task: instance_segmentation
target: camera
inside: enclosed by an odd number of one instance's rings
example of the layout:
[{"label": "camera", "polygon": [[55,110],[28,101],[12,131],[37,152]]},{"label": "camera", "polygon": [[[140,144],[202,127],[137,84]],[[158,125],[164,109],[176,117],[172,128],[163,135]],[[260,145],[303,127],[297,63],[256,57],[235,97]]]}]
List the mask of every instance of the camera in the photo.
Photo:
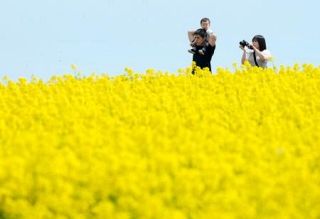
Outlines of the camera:
[{"label": "camera", "polygon": [[238,43],[243,47],[248,47],[249,49],[253,49],[253,47],[245,40],[243,40]]}]

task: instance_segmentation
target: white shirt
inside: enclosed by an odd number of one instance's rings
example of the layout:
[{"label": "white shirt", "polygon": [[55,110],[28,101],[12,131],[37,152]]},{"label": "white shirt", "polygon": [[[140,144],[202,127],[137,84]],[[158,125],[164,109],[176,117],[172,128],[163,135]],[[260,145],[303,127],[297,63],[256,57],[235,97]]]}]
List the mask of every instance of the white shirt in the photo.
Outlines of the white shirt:
[{"label": "white shirt", "polygon": [[[254,59],[253,50],[248,50],[247,52],[246,50],[247,58],[247,59],[252,66],[256,66]],[[268,60],[263,61],[259,59],[261,58],[256,54],[256,60],[260,68],[261,67],[266,68],[267,66]],[[270,51],[266,50],[261,51],[261,53],[268,56],[272,56],[271,55]]]},{"label": "white shirt", "polygon": [[213,30],[211,29],[209,29],[206,31],[209,36],[213,34]]}]

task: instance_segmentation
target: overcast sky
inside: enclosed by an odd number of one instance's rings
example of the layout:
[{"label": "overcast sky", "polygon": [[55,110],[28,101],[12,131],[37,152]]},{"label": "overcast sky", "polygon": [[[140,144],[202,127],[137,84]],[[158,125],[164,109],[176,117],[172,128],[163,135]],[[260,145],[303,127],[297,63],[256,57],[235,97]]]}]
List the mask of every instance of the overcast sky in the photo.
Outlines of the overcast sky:
[{"label": "overcast sky", "polygon": [[316,0],[295,1],[263,0],[222,1],[206,0],[190,2],[182,0],[133,0],[129,1],[111,0],[2,0],[0,10],[0,76],[8,75],[12,79],[34,75],[44,79],[56,74],[72,73],[70,65],[74,64],[78,66],[80,71],[85,74],[96,73],[107,73],[111,75],[121,74],[126,66],[141,72],[149,68],[173,72],[190,64],[192,57],[187,51],[189,47],[186,30],[198,28],[201,17],[209,17],[212,21],[212,28],[218,37],[216,50],[212,62],[213,70],[219,66],[231,68],[233,63],[240,63],[241,51],[238,46],[240,40],[245,39],[250,41],[254,35],[259,34],[265,36],[268,48],[275,57],[275,65],[291,65],[295,63],[312,63],[319,66],[320,56],[320,31],[318,27],[320,19],[319,11],[320,5]]}]

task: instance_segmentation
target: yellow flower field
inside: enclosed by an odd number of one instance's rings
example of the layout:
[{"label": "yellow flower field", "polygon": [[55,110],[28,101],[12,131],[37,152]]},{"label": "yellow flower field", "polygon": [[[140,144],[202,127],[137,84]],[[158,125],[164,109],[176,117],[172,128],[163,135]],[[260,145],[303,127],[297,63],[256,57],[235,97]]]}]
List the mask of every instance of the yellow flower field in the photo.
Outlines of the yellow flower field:
[{"label": "yellow flower field", "polygon": [[277,70],[243,66],[231,70],[219,68],[214,74],[199,70],[197,75],[190,75],[190,67],[173,74],[149,69],[144,73],[138,73],[128,69],[126,74],[117,76],[100,75],[82,76],[73,74],[53,77],[45,82],[37,78],[14,81],[3,79],[0,85],[0,219],[30,218],[79,219],[85,218],[118,219],[163,219],[278,218],[320,218],[320,68],[308,64],[301,66],[281,67]]}]

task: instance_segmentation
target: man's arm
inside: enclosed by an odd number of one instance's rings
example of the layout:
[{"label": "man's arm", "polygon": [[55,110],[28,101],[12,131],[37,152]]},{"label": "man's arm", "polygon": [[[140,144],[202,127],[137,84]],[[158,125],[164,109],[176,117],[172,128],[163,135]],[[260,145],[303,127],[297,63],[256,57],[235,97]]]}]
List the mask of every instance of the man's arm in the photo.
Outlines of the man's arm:
[{"label": "man's arm", "polygon": [[208,38],[208,42],[212,47],[215,46],[217,38],[215,34],[213,33],[214,34],[210,34]]},{"label": "man's arm", "polygon": [[188,38],[190,42],[190,43],[194,40],[194,36],[193,35],[195,31],[191,30],[193,31],[188,31]]}]

